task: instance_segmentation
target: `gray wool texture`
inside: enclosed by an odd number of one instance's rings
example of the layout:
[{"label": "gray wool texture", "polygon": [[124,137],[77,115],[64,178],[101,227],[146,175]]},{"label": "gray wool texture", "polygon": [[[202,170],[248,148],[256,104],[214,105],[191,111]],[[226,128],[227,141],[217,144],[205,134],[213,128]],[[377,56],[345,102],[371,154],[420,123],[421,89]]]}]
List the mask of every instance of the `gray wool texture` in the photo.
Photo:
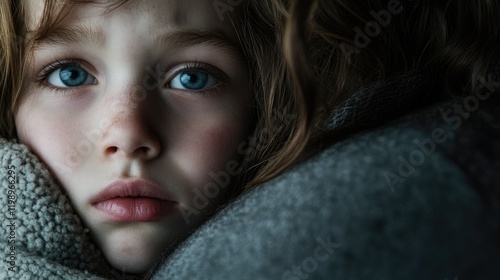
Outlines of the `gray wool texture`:
[{"label": "gray wool texture", "polygon": [[[26,146],[0,139],[0,154],[1,166],[0,173],[1,187],[0,198],[1,204],[0,218],[2,225],[0,232],[0,241],[2,253],[2,261],[0,265],[0,279],[103,279],[95,275],[108,269],[107,265],[101,254],[91,240],[71,206],[69,199],[65,196],[41,162],[29,152]],[[14,272],[8,269],[12,266],[9,262],[11,252],[15,252],[15,259]],[[8,199],[13,197],[7,192],[12,189],[15,193],[15,198],[10,205]],[[16,233],[11,235],[11,229]],[[10,246],[15,246],[14,251]]]}]

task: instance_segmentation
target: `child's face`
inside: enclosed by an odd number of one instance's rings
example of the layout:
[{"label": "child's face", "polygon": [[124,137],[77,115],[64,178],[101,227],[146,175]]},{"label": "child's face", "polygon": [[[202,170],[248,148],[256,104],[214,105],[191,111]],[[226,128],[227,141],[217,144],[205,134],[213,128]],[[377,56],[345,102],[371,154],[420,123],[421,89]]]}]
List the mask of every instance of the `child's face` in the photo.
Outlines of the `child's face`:
[{"label": "child's face", "polygon": [[[143,271],[154,262],[161,252],[202,220],[206,212],[216,206],[230,189],[226,184],[226,174],[237,174],[238,145],[246,138],[250,125],[250,96],[244,57],[236,45],[236,37],[230,23],[221,20],[211,1],[200,0],[167,1],[161,0],[130,1],[111,12],[101,5],[89,4],[76,6],[52,34],[36,48],[29,64],[30,81],[16,116],[16,126],[20,141],[28,145],[48,165],[68,194],[79,214],[109,261],[115,268],[133,272]],[[39,22],[43,1],[28,1],[32,28]]]}]

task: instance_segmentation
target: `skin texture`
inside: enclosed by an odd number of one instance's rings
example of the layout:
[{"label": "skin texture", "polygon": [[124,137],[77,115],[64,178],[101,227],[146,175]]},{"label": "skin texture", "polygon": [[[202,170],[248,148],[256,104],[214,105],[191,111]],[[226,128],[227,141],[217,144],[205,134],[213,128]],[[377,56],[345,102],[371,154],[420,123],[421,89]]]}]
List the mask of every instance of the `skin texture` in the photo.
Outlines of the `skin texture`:
[{"label": "skin texture", "polygon": [[[200,0],[175,1],[146,0],[130,1],[118,8],[110,11],[104,5],[94,4],[76,5],[58,27],[88,29],[98,33],[80,40],[71,40],[69,34],[84,33],[71,31],[61,38],[43,42],[35,49],[29,64],[30,79],[15,117],[17,131],[20,141],[28,146],[46,163],[70,198],[75,208],[111,265],[120,270],[134,273],[144,271],[153,264],[162,252],[203,221],[208,211],[219,205],[230,188],[225,188],[202,209],[195,205],[196,193],[201,193],[206,185],[215,180],[208,174],[226,170],[229,161],[241,159],[236,147],[248,136],[250,128],[250,97],[245,59],[238,47],[230,48],[223,44],[212,44],[203,39],[187,44],[178,44],[183,40],[172,38],[159,44],[154,43],[157,36],[178,31],[195,30],[199,31],[216,30],[233,42],[237,41],[230,24],[220,20],[210,1]],[[117,222],[91,204],[91,200],[108,185],[118,180],[129,180],[144,179],[157,185],[178,203],[173,211],[157,220],[148,222]],[[205,72],[214,72],[211,86],[201,90],[192,90],[171,88],[183,67],[191,68],[203,64]],[[69,59],[76,60],[78,67],[89,73],[86,84],[68,88],[59,86],[61,80],[56,71]],[[30,29],[35,30],[40,19],[41,1],[29,1]],[[43,68],[54,65],[44,77]],[[190,209],[200,209],[199,213],[193,214]]]}]

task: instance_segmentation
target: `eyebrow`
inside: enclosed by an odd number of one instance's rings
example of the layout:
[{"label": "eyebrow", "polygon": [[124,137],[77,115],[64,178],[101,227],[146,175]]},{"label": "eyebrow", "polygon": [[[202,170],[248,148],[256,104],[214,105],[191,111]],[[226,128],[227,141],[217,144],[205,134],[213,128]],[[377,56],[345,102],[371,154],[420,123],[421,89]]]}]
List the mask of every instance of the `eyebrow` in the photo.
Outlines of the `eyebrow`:
[{"label": "eyebrow", "polygon": [[105,37],[103,33],[99,31],[94,28],[87,26],[77,26],[71,28],[57,27],[44,37],[37,39],[36,44],[38,46],[44,45],[51,46],[55,45],[78,44],[84,44],[93,45],[101,47],[105,44]]},{"label": "eyebrow", "polygon": [[[154,47],[158,49],[164,48],[175,47],[183,48],[201,44],[216,47],[223,50],[234,53],[243,54],[239,44],[233,40],[225,33],[221,30],[215,29],[202,30],[188,29],[187,30],[171,31],[157,36],[154,41]],[[70,28],[60,27],[56,28],[48,35],[38,40],[36,45],[45,47],[49,46],[73,44],[86,44],[100,47],[104,46],[106,39],[103,32],[92,27],[86,26],[78,26]]]},{"label": "eyebrow", "polygon": [[174,47],[188,47],[194,45],[204,44],[216,47],[230,51],[235,52],[242,52],[239,44],[230,39],[225,33],[219,30],[184,30],[180,31],[168,32],[158,36],[155,40],[155,44],[157,48]]}]

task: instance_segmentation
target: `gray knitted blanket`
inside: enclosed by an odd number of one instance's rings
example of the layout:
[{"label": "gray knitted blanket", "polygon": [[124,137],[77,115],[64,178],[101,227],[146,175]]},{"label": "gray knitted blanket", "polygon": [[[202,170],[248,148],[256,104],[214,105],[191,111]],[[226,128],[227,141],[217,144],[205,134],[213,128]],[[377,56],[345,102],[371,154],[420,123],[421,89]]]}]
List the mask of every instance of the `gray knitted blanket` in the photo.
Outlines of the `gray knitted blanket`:
[{"label": "gray knitted blanket", "polygon": [[2,256],[2,260],[0,264],[0,279],[100,279],[97,274],[104,274],[109,270],[105,261],[91,240],[71,206],[68,198],[64,195],[47,170],[34,155],[29,152],[26,146],[10,142],[0,139],[0,158],[1,162],[0,171],[1,188],[0,195],[0,220],[2,224],[0,231],[0,241]]}]

